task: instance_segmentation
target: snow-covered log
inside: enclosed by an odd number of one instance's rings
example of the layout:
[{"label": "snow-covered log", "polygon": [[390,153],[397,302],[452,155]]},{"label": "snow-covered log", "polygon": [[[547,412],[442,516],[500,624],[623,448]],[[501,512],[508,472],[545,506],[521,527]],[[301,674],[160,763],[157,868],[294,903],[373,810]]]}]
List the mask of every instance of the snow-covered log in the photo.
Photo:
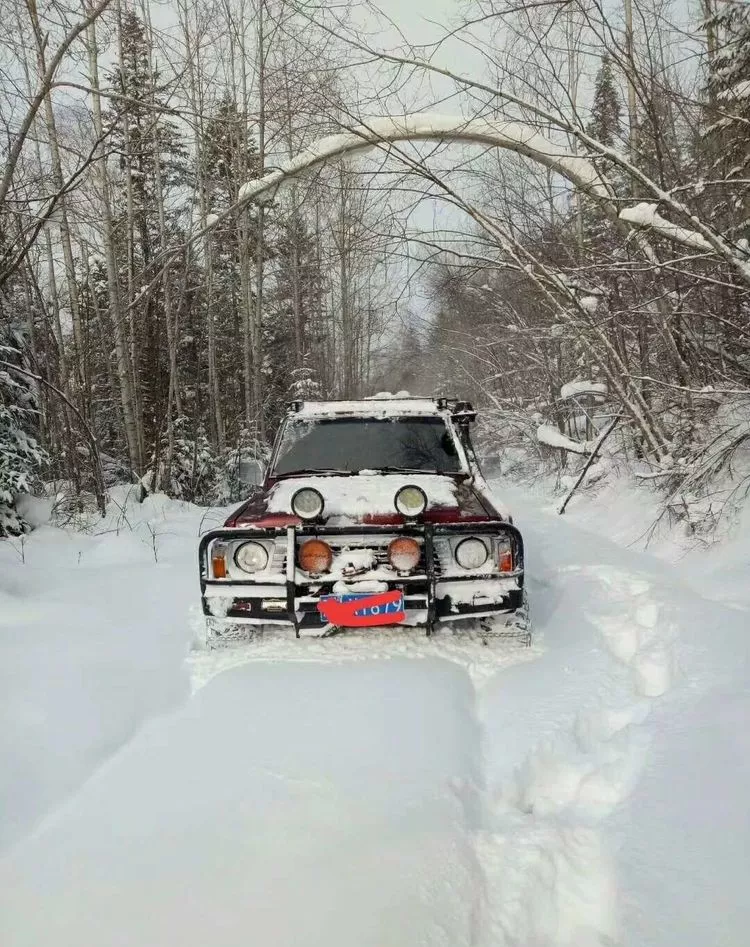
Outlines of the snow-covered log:
[{"label": "snow-covered log", "polygon": [[589,442],[578,442],[573,440],[562,433],[554,425],[544,424],[538,427],[536,434],[538,442],[547,446],[556,448],[582,455],[587,455],[590,453],[592,446]]},{"label": "snow-covered log", "polygon": [[604,400],[608,393],[608,386],[604,383],[585,380],[566,383],[561,387],[560,394],[560,400],[569,400],[587,396],[595,397],[598,402]]}]

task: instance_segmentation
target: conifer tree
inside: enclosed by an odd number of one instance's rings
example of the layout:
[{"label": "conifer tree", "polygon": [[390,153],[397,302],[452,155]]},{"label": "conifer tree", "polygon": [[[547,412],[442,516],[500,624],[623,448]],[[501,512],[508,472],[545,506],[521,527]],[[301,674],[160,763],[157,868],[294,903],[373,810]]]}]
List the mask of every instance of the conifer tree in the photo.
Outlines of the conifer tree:
[{"label": "conifer tree", "polygon": [[614,77],[610,58],[606,54],[602,57],[600,67],[597,73],[590,121],[587,127],[587,133],[603,144],[611,147],[615,145],[619,139],[622,131],[621,120],[621,104]]}]

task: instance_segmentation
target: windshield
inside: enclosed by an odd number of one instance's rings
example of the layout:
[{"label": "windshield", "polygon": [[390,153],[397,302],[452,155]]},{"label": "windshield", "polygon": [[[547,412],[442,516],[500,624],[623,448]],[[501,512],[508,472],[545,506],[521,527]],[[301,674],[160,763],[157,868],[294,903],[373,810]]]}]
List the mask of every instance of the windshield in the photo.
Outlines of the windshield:
[{"label": "windshield", "polygon": [[456,445],[451,432],[441,417],[379,418],[288,419],[285,424],[272,477],[296,473],[337,471],[355,473],[363,470],[416,471],[428,473],[460,472],[462,468]]}]

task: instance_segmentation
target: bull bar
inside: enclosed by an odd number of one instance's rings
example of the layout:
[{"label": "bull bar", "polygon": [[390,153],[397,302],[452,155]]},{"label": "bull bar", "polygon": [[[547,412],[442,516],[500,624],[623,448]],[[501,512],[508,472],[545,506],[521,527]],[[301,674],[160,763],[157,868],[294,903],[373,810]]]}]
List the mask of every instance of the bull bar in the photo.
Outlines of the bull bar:
[{"label": "bull bar", "polygon": [[[424,569],[413,575],[395,574],[388,582],[389,588],[402,588],[406,605],[411,593],[424,600],[425,626],[427,635],[431,634],[437,620],[491,616],[516,612],[524,603],[524,546],[520,531],[508,521],[497,519],[474,523],[431,523],[409,522],[398,525],[358,524],[354,526],[332,526],[309,523],[293,526],[268,527],[262,526],[225,527],[207,532],[200,539],[198,555],[203,613],[207,616],[213,615],[206,592],[210,587],[226,589],[233,604],[226,615],[227,620],[248,618],[244,603],[262,605],[261,597],[247,598],[236,594],[240,591],[274,585],[285,591],[277,597],[285,601],[285,611],[253,609],[253,622],[290,625],[299,639],[301,628],[321,626],[315,598],[331,593],[335,579],[322,576],[299,581],[295,553],[298,539],[354,536],[360,539],[387,534],[423,539]],[[275,540],[286,537],[285,575],[281,583],[261,574],[251,574],[241,579],[211,579],[208,551],[212,541]],[[506,536],[510,539],[514,568],[512,572],[466,572],[444,576],[436,567],[435,536],[463,535]],[[479,580],[490,582],[515,579],[516,587],[503,594],[503,602],[492,605],[451,604],[449,595],[437,599],[436,590],[438,582],[459,583]],[[353,576],[355,582],[363,576]]]}]

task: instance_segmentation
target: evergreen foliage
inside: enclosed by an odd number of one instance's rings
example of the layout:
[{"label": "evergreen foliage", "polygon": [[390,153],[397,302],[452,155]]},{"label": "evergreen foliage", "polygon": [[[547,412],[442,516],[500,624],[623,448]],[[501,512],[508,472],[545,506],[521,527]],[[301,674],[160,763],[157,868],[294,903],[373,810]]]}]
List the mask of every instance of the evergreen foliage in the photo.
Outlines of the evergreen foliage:
[{"label": "evergreen foliage", "polygon": [[588,134],[603,144],[611,147],[620,141],[622,131],[621,122],[621,105],[620,98],[616,85],[611,61],[609,55],[603,55],[596,78],[591,113],[591,117],[586,129]]},{"label": "evergreen foliage", "polygon": [[[21,494],[32,492],[37,482],[40,469],[47,458],[37,439],[37,406],[35,393],[22,377],[0,365],[0,536],[18,535],[27,528],[15,505],[17,497]],[[21,366],[22,358],[18,338],[7,331],[0,335],[0,361]]]},{"label": "evergreen foliage", "polygon": [[750,156],[750,14],[750,3],[734,2],[719,2],[707,25],[715,37],[717,49],[709,68],[708,88],[710,97],[707,113],[709,125],[705,133],[713,158],[712,176],[726,181],[728,186],[713,191],[714,205],[713,216],[736,238],[750,239]]}]

